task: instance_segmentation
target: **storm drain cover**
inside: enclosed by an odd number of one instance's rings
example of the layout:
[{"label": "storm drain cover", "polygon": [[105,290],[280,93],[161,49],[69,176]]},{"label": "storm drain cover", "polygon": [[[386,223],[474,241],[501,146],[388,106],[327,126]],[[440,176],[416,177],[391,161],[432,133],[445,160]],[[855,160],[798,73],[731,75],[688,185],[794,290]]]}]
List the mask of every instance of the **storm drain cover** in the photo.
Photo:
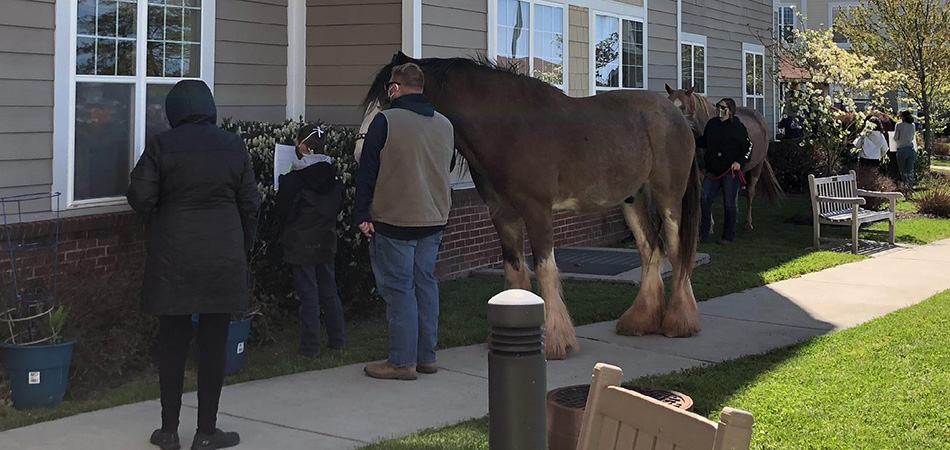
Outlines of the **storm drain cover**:
[{"label": "storm drain cover", "polygon": [[[557,248],[554,253],[559,272],[588,275],[613,276],[636,269],[642,265],[639,253],[635,252],[623,252],[610,250],[565,248]],[[527,257],[527,263],[530,267],[534,267],[533,258]]]}]

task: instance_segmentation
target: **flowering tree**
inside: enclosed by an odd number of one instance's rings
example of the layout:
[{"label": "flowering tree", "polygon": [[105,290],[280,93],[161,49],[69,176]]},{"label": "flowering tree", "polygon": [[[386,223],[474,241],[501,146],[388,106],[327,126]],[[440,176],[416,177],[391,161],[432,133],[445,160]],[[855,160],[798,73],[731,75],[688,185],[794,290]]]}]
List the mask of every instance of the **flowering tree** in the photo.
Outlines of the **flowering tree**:
[{"label": "flowering tree", "polygon": [[901,74],[900,85],[905,93],[920,106],[924,121],[925,151],[928,161],[933,145],[933,129],[932,120],[941,101],[950,95],[950,6],[946,0],[868,0],[835,17],[834,28],[850,40],[853,53],[865,57],[873,57],[889,69]]}]

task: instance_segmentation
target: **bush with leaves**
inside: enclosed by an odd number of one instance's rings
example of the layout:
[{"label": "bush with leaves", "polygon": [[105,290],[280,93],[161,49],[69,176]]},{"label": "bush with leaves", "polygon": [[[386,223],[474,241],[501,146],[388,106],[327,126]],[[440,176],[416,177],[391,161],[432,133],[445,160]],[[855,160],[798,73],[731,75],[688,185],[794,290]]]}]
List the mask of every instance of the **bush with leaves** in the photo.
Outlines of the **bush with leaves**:
[{"label": "bush with leaves", "polygon": [[[840,113],[833,108],[834,98],[824,94],[821,90],[816,88],[809,83],[805,83],[798,89],[793,89],[787,95],[788,108],[796,115],[802,118],[802,127],[805,131],[803,138],[798,142],[801,148],[810,147],[820,154],[824,164],[823,170],[824,174],[836,174],[842,166],[852,160],[856,151],[848,140],[848,136],[852,133],[852,129],[844,127],[837,118]],[[836,99],[846,106],[846,111],[854,113],[856,117],[851,126],[864,126],[864,114],[856,111],[852,100],[840,97]]]},{"label": "bush with leaves", "polygon": [[815,151],[813,146],[808,145],[802,146],[800,139],[771,142],[768,154],[769,161],[784,192],[793,193],[807,192],[807,185],[808,175],[813,174],[817,177],[824,176],[825,164],[823,155]]},{"label": "bush with leaves", "polygon": [[[280,319],[296,311],[298,305],[292,285],[292,273],[289,266],[283,262],[280,238],[282,228],[273,211],[277,195],[273,183],[274,150],[276,144],[293,145],[297,130],[305,123],[298,121],[288,121],[278,124],[224,119],[222,128],[236,133],[244,139],[249,151],[262,197],[262,206],[252,268],[253,278],[252,294],[265,314],[265,321],[257,326],[265,326],[269,319]],[[382,303],[378,297],[368,255],[367,242],[353,223],[352,213],[355,196],[356,161],[353,156],[357,132],[347,127],[322,125],[327,133],[326,154],[332,158],[344,186],[343,204],[338,219],[338,231],[339,239],[336,263],[336,279],[347,317],[355,317],[377,314],[382,311]]]},{"label": "bush with leaves", "polygon": [[[857,184],[858,188],[869,191],[886,192],[895,192],[898,190],[896,185],[892,179],[888,177],[877,168],[860,167],[856,170]],[[873,210],[882,210],[890,205],[888,199],[873,197],[865,197],[866,203],[862,208]]]}]

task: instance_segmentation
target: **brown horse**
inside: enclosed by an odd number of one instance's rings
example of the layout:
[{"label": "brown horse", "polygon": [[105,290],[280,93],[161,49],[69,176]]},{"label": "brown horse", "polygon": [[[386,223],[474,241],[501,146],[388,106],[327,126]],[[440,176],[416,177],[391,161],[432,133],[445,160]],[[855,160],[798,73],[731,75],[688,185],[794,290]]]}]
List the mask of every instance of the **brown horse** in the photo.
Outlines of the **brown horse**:
[{"label": "brown horse", "polygon": [[[753,230],[752,214],[754,198],[760,189],[768,201],[774,202],[780,199],[783,193],[772,168],[767,159],[769,145],[768,130],[764,116],[756,110],[741,106],[737,108],[736,115],[746,128],[753,146],[749,160],[741,170],[748,173],[747,198],[747,214],[745,228]],[[717,114],[715,107],[705,96],[694,92],[694,88],[674,90],[666,84],[669,100],[682,111],[683,115],[689,120],[696,136],[702,136],[706,123]]]},{"label": "brown horse", "polygon": [[[662,333],[671,337],[688,337],[699,331],[699,315],[690,281],[698,238],[699,182],[689,124],[675,107],[658,94],[644,91],[618,91],[586,98],[572,98],[545,82],[504,69],[485,59],[412,59],[399,52],[378,74],[366,97],[367,112],[363,127],[387,101],[384,87],[394,66],[412,62],[423,68],[426,94],[433,105],[454,124],[456,149],[467,159],[475,186],[488,207],[502,247],[507,288],[531,289],[523,245],[525,228],[535,260],[535,270],[546,311],[545,329],[546,353],[549,359],[564,359],[569,349],[579,349],[572,322],[563,302],[558,271],[555,261],[552,216],[555,211],[597,212],[621,205],[629,227],[634,232],[644,265],[641,289],[632,305],[617,323],[617,333],[631,335]],[[658,227],[651,223],[647,206],[650,201],[662,218],[663,243],[673,268],[672,297],[665,311]]]}]

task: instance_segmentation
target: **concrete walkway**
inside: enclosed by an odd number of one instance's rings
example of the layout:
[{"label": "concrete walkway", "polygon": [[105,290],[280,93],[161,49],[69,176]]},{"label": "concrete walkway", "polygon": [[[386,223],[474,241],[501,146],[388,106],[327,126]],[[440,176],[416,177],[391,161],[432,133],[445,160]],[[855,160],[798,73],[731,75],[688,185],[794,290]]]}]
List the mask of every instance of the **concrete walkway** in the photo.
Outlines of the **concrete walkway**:
[{"label": "concrete walkway", "polygon": [[[565,360],[548,363],[548,389],[574,384],[588,383],[593,365],[600,361],[620,366],[628,379],[646,374],[663,373],[763,352],[835,330],[850,327],[923,300],[950,287],[950,239],[925,246],[896,249],[862,261],[700,303],[702,333],[690,339],[670,339],[654,336],[634,338],[615,335],[613,321],[577,327],[582,349]],[[224,389],[218,427],[242,432],[242,449],[352,449],[389,437],[406,435],[424,428],[437,427],[487,415],[487,349],[484,344],[441,351],[439,355],[440,373],[409,382],[371,380],[362,374],[362,364],[229,386]],[[0,449],[149,450],[148,436],[159,423],[159,401],[148,401],[48,422],[0,433]],[[186,395],[180,431],[187,449],[194,432],[196,398],[194,393]]]}]

